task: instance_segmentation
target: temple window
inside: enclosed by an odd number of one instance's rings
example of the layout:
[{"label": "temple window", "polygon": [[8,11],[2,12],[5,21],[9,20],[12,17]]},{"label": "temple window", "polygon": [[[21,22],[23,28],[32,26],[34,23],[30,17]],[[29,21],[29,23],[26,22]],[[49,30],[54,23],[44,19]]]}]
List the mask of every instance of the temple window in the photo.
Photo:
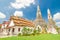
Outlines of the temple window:
[{"label": "temple window", "polygon": [[20,31],[20,28],[18,28],[18,31]]},{"label": "temple window", "polygon": [[13,33],[15,29],[13,27],[12,31]]}]

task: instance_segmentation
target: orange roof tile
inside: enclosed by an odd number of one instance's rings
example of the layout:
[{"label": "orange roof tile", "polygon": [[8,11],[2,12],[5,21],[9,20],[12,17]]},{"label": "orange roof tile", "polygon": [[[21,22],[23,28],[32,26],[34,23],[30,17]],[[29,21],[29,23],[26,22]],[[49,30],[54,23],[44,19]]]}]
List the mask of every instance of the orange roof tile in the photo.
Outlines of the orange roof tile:
[{"label": "orange roof tile", "polygon": [[15,16],[11,16],[10,20],[13,20],[16,26],[25,26],[34,27],[34,26],[33,22],[30,21],[23,18],[20,18]]}]

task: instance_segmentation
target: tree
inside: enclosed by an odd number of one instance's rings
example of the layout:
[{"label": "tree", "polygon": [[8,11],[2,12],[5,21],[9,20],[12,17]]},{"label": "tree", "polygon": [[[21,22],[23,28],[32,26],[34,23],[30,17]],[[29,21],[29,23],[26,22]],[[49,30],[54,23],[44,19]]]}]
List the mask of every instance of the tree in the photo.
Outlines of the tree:
[{"label": "tree", "polygon": [[28,28],[24,27],[22,30],[23,35],[25,35],[26,36],[31,34],[32,30]]}]

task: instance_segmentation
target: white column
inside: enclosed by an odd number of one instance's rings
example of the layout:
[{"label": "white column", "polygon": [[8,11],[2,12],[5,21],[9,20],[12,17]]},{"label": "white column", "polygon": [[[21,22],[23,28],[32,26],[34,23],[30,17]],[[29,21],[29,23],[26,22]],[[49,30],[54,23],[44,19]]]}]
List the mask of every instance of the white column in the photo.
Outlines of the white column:
[{"label": "white column", "polygon": [[15,27],[14,34],[18,34],[18,27]]},{"label": "white column", "polygon": [[9,34],[12,35],[12,29],[11,27]]},{"label": "white column", "polygon": [[3,30],[3,35],[7,35],[8,34],[6,29]]}]

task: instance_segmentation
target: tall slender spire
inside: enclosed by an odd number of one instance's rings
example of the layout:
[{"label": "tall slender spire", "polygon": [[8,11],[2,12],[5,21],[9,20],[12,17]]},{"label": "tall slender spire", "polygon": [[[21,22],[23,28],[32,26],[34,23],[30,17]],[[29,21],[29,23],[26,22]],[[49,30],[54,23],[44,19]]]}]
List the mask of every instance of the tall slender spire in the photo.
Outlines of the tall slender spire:
[{"label": "tall slender spire", "polygon": [[39,27],[40,28],[41,26],[42,31],[41,29],[41,33],[45,33],[46,29],[45,31],[46,27],[46,24],[42,17],[39,5],[37,7],[37,11],[36,18],[34,22],[35,23],[35,27],[38,28]]},{"label": "tall slender spire", "polygon": [[47,10],[48,15],[48,19],[52,19],[51,12],[50,14],[50,9]]},{"label": "tall slender spire", "polygon": [[37,9],[37,18],[42,18],[41,15],[40,6],[38,4]]},{"label": "tall slender spire", "polygon": [[39,5],[37,7],[37,13],[35,21],[36,25],[38,25],[42,26],[44,24],[45,26],[45,22],[42,17]]},{"label": "tall slender spire", "polygon": [[47,10],[48,14],[48,20],[50,25],[55,25],[55,22],[54,22],[49,9]]}]

